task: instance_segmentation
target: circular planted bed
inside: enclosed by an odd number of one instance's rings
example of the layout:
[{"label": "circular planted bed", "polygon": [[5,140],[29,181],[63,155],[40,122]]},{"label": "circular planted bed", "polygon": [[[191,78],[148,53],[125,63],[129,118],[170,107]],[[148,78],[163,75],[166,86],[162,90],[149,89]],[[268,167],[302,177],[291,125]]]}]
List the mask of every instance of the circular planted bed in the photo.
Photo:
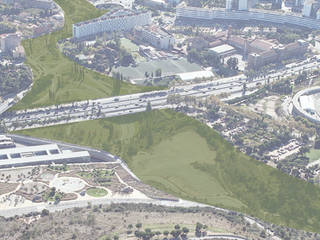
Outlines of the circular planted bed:
[{"label": "circular planted bed", "polygon": [[100,188],[89,188],[86,192],[89,196],[96,197],[103,197],[107,195],[108,194],[107,190]]}]

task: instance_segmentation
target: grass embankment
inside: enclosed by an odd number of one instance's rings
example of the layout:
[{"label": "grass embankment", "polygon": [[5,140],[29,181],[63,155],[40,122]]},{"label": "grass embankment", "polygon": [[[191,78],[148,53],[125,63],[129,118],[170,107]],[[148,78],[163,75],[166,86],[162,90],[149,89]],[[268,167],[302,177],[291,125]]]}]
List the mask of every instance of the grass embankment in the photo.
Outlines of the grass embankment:
[{"label": "grass embankment", "polygon": [[306,156],[309,157],[309,162],[312,162],[320,159],[320,149],[316,149],[312,148],[307,154],[306,152]]},{"label": "grass embankment", "polygon": [[72,36],[72,24],[78,22],[102,16],[103,12],[95,7],[85,0],[54,0],[64,10],[65,16],[65,23],[63,29],[56,32],[33,39],[25,40],[22,43],[25,49],[26,55],[26,64],[32,68],[34,79],[34,84],[31,91],[12,109],[14,110],[42,106],[68,102],[105,97],[115,95],[125,94],[150,90],[152,88],[137,86],[122,82],[120,83],[116,80],[98,73],[84,68],[74,62],[63,55],[58,48],[57,44],[58,40],[64,39]]},{"label": "grass embankment", "polygon": [[320,226],[320,189],[313,185],[284,174],[237,151],[213,130],[197,121],[184,115],[168,111],[156,111],[108,119],[84,122],[66,125],[21,131],[17,133],[39,137],[50,138],[82,145],[86,145],[106,150],[121,156],[144,182],[180,197],[243,212],[277,224],[281,224],[300,229],[319,232]]}]

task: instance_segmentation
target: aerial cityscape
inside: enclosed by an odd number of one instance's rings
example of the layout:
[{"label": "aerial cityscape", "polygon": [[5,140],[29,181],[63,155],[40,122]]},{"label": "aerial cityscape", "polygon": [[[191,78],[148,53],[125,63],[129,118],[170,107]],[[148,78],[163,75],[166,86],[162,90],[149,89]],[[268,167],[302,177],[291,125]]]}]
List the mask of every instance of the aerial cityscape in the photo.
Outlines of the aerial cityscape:
[{"label": "aerial cityscape", "polygon": [[0,0],[0,239],[15,240],[55,239],[140,240],[261,240],[320,240],[320,0]]}]

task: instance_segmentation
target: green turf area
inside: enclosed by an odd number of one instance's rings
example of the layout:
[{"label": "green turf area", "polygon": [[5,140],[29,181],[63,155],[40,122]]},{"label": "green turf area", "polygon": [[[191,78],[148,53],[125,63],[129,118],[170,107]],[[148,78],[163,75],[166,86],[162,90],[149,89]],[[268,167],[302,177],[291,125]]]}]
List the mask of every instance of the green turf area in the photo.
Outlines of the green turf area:
[{"label": "green turf area", "polygon": [[105,189],[99,188],[89,188],[86,192],[89,196],[96,197],[102,197],[107,195],[108,193]]},{"label": "green turf area", "polygon": [[59,50],[57,46],[57,41],[72,36],[72,24],[78,22],[94,18],[103,14],[103,12],[97,9],[86,0],[55,0],[65,12],[65,24],[63,29],[53,33],[33,39],[25,40],[22,43],[25,49],[26,55],[26,64],[32,68],[34,79],[34,84],[31,91],[19,103],[13,107],[14,110],[55,104],[80,100],[99,98],[115,95],[125,94],[146,91],[152,88],[137,86],[122,82],[118,84],[119,82],[113,79],[93,71],[86,69],[75,63],[63,55]]},{"label": "green turf area", "polygon": [[[240,208],[244,205],[227,192],[215,177],[207,174],[202,174],[202,170],[197,168],[197,164],[216,164],[216,151],[209,148],[205,139],[200,136],[195,130],[189,130],[177,134],[168,139],[164,140],[152,150],[144,152],[140,152],[134,157],[131,165],[133,172],[139,173],[139,177],[145,182],[160,188],[164,188],[169,192],[173,192],[184,198],[188,198],[188,196],[199,196],[199,200],[207,202],[214,202],[215,204],[232,206],[234,208]],[[179,170],[182,165],[184,170]],[[197,176],[196,178],[190,176]]]},{"label": "green turf area", "polygon": [[21,131],[17,133],[40,137],[54,139],[103,149],[118,155],[127,161],[130,168],[145,182],[180,197],[243,212],[268,221],[310,231],[320,232],[320,189],[314,185],[284,174],[237,151],[214,131],[198,121],[183,115],[167,110],[162,111],[154,111],[119,117],[30,130]]},{"label": "green turf area", "polygon": [[320,149],[309,149],[311,150],[307,153],[306,152],[306,156],[309,158],[309,162],[312,162],[320,159]]}]

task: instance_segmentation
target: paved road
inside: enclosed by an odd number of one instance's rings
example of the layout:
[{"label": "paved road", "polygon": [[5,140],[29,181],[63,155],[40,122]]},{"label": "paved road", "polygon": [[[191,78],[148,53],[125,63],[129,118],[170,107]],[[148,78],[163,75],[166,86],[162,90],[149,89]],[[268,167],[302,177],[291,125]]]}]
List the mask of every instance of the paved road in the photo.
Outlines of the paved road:
[{"label": "paved road", "polygon": [[248,238],[240,237],[242,236],[232,235],[223,234],[219,235],[210,235],[203,237],[198,237],[188,238],[191,240],[214,240],[219,239],[236,240],[249,240]]},{"label": "paved road", "polygon": [[175,87],[173,87],[168,90],[140,93],[108,98],[83,101],[40,108],[11,112],[7,112],[2,115],[4,123],[9,130],[17,129],[15,130],[48,126],[88,120],[93,119],[105,118],[136,113],[145,111],[149,101],[153,109],[175,108],[175,105],[169,104],[167,100],[169,95],[178,94],[182,96],[193,96],[199,98],[226,93],[230,96],[224,100],[228,100],[237,97],[242,96],[244,83],[246,83],[247,88],[252,90],[245,93],[249,95],[267,82],[271,82],[294,75],[296,75],[304,71],[318,69],[320,64],[316,59],[309,59],[302,62],[287,65],[286,67],[277,71],[271,71],[268,75],[249,80],[246,76],[242,75],[221,79],[205,83],[193,84]]},{"label": "paved road", "polygon": [[33,212],[40,212],[44,209],[47,209],[51,212],[59,211],[64,210],[69,208],[80,207],[87,207],[89,203],[93,205],[107,204],[118,203],[151,204],[162,206],[175,207],[209,207],[228,212],[228,211],[223,209],[217,208],[203,204],[188,201],[184,200],[174,201],[161,200],[151,199],[130,199],[120,198],[116,199],[96,198],[97,199],[84,200],[80,200],[64,201],[57,204],[40,203],[35,206],[16,207],[9,209],[0,209],[0,216],[7,217],[14,217],[12,216],[27,214]]}]

